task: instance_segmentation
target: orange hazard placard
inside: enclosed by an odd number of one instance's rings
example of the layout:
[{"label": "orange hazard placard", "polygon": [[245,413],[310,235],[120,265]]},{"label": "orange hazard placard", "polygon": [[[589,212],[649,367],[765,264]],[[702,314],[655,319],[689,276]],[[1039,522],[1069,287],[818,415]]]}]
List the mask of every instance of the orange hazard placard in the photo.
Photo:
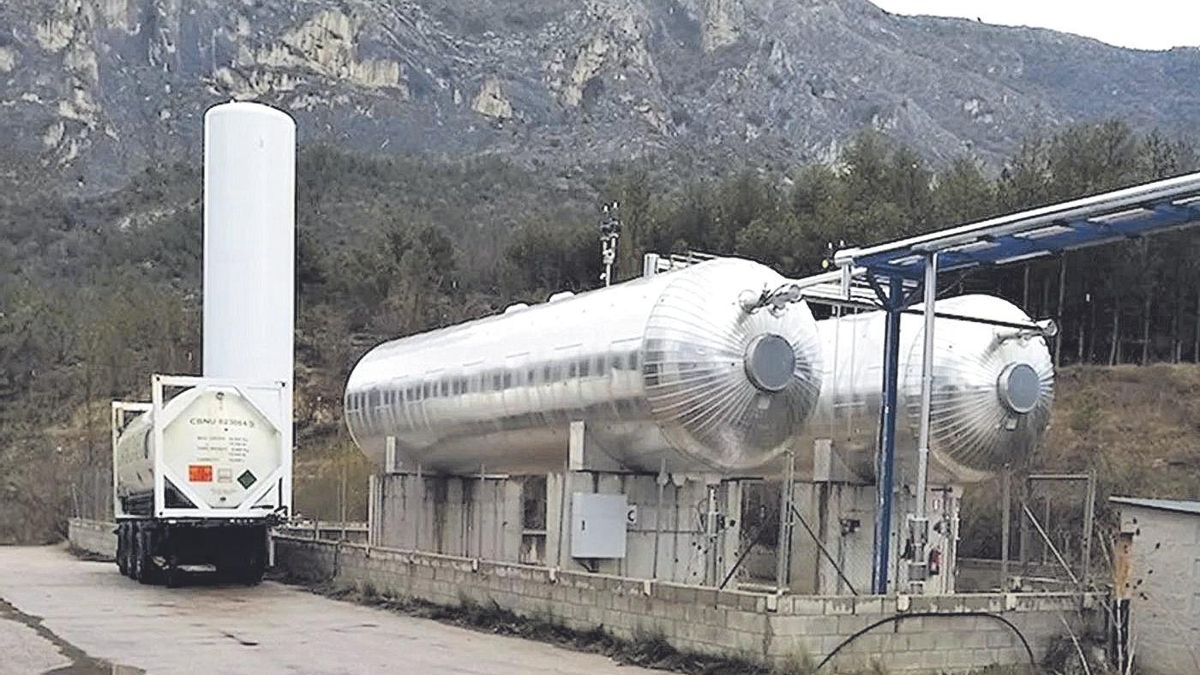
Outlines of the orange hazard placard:
[{"label": "orange hazard placard", "polygon": [[213,478],[213,467],[210,465],[189,465],[188,470],[188,480],[191,482],[212,482]]}]

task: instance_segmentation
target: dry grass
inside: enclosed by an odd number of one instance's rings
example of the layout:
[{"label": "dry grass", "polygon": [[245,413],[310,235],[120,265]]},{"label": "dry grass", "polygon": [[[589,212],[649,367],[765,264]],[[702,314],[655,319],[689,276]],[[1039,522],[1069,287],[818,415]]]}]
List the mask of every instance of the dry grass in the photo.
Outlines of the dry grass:
[{"label": "dry grass", "polygon": [[1098,470],[1101,495],[1126,494],[1149,497],[1200,498],[1200,366],[1159,364],[1146,367],[1122,366],[1113,368],[1077,367],[1064,369],[1059,373],[1055,411],[1046,441],[1035,460],[1035,467],[1059,470]]}]

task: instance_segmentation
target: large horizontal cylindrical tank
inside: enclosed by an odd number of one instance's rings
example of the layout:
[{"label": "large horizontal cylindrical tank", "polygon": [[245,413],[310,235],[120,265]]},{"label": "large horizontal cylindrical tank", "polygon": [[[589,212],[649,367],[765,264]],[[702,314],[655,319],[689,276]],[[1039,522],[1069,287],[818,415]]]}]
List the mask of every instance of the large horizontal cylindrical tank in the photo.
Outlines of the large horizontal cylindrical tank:
[{"label": "large horizontal cylindrical tank", "polygon": [[[1036,330],[1013,328],[1017,325],[1032,326],[1031,318],[1014,305],[996,296],[968,295],[936,301],[930,449],[930,474],[936,482],[974,482],[987,478],[1008,464],[1017,466],[1028,457],[1048,424],[1053,394],[1054,369],[1045,338]],[[820,401],[804,440],[809,445],[818,438],[832,439],[835,456],[853,472],[868,480],[873,478],[879,434],[885,313],[877,311],[826,319],[819,322],[824,366]],[[922,305],[901,317],[896,461],[901,471],[913,475],[920,422],[924,321]],[[798,457],[811,459],[811,452],[801,452]]]},{"label": "large horizontal cylindrical tank", "polygon": [[[242,505],[282,464],[280,432],[251,401],[233,387],[194,387],[170,399],[162,408],[163,430],[163,466],[168,471],[167,484],[168,506],[183,506],[181,492],[172,485],[173,480],[203,502],[192,506],[231,509]],[[127,512],[149,511],[155,480],[155,439],[152,411],[141,414],[126,425],[116,440],[116,491]]]},{"label": "large horizontal cylindrical tank", "polygon": [[738,301],[741,293],[777,287],[786,281],[771,269],[745,260],[723,259],[529,307],[515,306],[503,314],[385,343],[371,350],[353,369],[346,388],[346,422],[355,441],[368,456],[383,463],[389,438],[394,438],[397,459],[410,469],[459,473],[560,471],[567,459],[571,422],[585,421],[587,442],[630,469],[652,471],[736,473],[752,471],[769,463],[795,444],[818,400],[820,368],[815,322],[806,304],[746,312]]}]

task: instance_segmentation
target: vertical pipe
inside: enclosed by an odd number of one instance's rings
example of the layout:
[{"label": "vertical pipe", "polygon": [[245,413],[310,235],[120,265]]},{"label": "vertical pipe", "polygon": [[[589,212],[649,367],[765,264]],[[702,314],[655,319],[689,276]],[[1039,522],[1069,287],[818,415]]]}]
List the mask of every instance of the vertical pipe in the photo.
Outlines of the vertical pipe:
[{"label": "vertical pipe", "polygon": [[1084,539],[1082,547],[1083,567],[1081,577],[1084,591],[1090,589],[1090,574],[1091,552],[1094,523],[1094,507],[1096,492],[1096,474],[1094,468],[1089,473],[1087,487],[1087,500],[1085,506],[1083,529],[1083,535]]},{"label": "vertical pipe", "polygon": [[662,528],[663,516],[662,512],[665,487],[668,477],[665,468],[665,458],[660,461],[660,472],[656,478],[657,494],[655,509],[655,529],[651,578],[657,581],[658,577],[660,546],[662,532]]},{"label": "vertical pipe", "polygon": [[379,537],[378,533],[379,521],[379,512],[377,504],[379,497],[379,474],[373,473],[369,476],[368,485],[368,511],[367,518],[368,524],[367,533],[367,544],[368,550],[373,545],[378,545]]},{"label": "vertical pipe", "polygon": [[781,590],[789,586],[790,559],[792,536],[794,500],[795,470],[795,456],[794,451],[789,450],[786,455],[784,482],[781,486],[779,512],[779,531],[777,539],[777,553],[776,588]]},{"label": "vertical pipe", "polygon": [[[425,512],[424,505],[424,488],[425,484],[421,464],[417,463],[416,468],[415,481],[411,493],[415,493],[417,500],[416,508],[414,510],[416,514],[414,525],[414,550],[423,550],[421,538],[422,532],[422,524]],[[436,550],[432,545],[428,550]]]},{"label": "vertical pipe", "polygon": [[1055,341],[1054,356],[1054,368],[1059,368],[1061,364],[1061,346],[1066,333],[1063,323],[1064,304],[1066,273],[1065,254],[1060,257],[1058,293],[1056,316],[1060,329]]},{"label": "vertical pipe", "polygon": [[888,589],[888,569],[890,562],[891,529],[896,431],[899,346],[903,290],[902,281],[899,277],[891,277],[889,281],[889,292],[886,315],[879,452],[877,458],[877,512],[875,525],[872,578],[872,590],[874,594],[885,595]]},{"label": "vertical pipe", "polygon": [[475,558],[483,559],[484,525],[483,504],[484,494],[486,487],[486,472],[485,467],[481,464],[479,479],[479,487],[475,499],[475,510],[478,515],[477,549]]},{"label": "vertical pipe", "polygon": [[563,471],[559,477],[559,498],[558,519],[556,526],[558,534],[555,558],[555,566],[561,568],[564,564],[564,540],[570,535],[569,518],[567,513],[568,503],[567,497],[570,472],[569,462],[564,462]]},{"label": "vertical pipe", "polygon": [[926,577],[928,526],[927,507],[929,446],[930,440],[930,425],[932,402],[935,318],[936,314],[937,272],[938,258],[936,252],[927,255],[925,262],[924,287],[924,319],[920,422],[918,438],[918,459],[916,493],[916,512],[912,525],[916,560],[911,566],[910,580],[923,581]]},{"label": "vertical pipe", "polygon": [[1003,490],[1002,503],[1001,563],[1001,590],[1008,590],[1011,525],[1012,497],[1011,493],[1012,477],[1012,472],[1010,467],[1006,465],[1002,477],[1002,486]]},{"label": "vertical pipe", "polygon": [[[1044,512],[1043,519],[1043,527],[1047,529],[1051,527],[1051,502],[1050,495],[1046,494],[1043,498],[1043,508]],[[1042,556],[1042,565],[1048,565],[1050,561],[1049,553],[1050,555],[1048,537],[1044,537],[1041,544]]]},{"label": "vertical pipe", "polygon": [[1029,306],[1030,262],[1024,263],[1023,278],[1022,303],[1021,308],[1026,314],[1030,313]]},{"label": "vertical pipe", "polygon": [[[1028,572],[1029,550],[1029,532],[1028,519],[1022,516],[1020,519],[1019,542],[1019,560],[1021,564],[1021,574],[1025,576]],[[1022,512],[1027,509],[1031,495],[1031,482],[1027,476],[1022,482],[1021,502]]]},{"label": "vertical pipe", "polygon": [[717,535],[718,531],[717,526],[717,496],[718,484],[707,485],[707,497],[705,531],[707,546],[706,585],[716,586],[720,581],[717,571],[718,565]]}]

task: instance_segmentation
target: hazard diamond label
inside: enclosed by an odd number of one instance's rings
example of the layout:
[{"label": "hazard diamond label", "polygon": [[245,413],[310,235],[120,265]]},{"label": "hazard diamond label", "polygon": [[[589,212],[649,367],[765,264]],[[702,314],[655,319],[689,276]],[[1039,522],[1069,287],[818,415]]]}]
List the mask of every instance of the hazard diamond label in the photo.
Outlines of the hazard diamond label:
[{"label": "hazard diamond label", "polygon": [[257,477],[249,470],[245,470],[236,480],[241,484],[243,488],[247,489],[257,481]]}]

